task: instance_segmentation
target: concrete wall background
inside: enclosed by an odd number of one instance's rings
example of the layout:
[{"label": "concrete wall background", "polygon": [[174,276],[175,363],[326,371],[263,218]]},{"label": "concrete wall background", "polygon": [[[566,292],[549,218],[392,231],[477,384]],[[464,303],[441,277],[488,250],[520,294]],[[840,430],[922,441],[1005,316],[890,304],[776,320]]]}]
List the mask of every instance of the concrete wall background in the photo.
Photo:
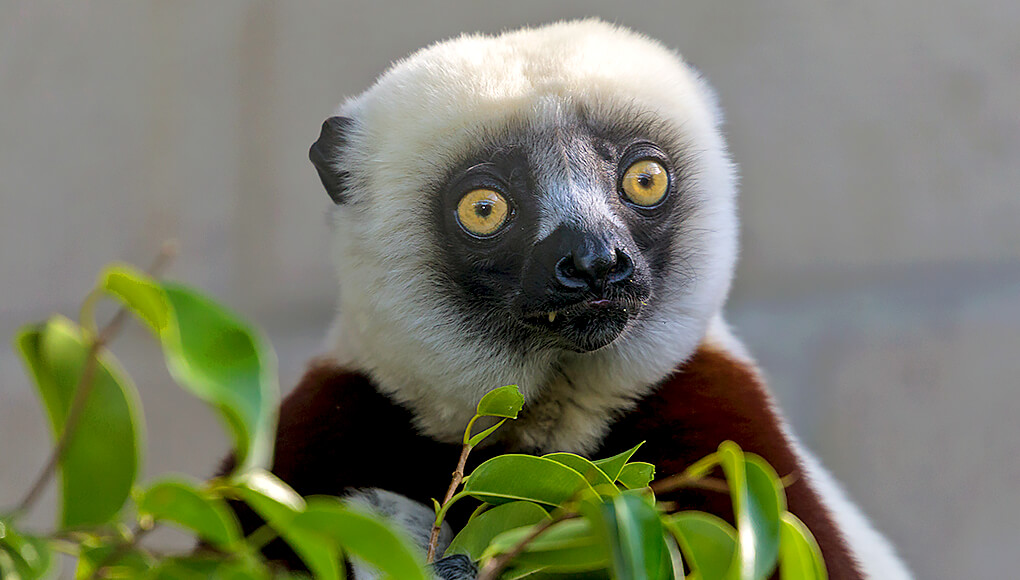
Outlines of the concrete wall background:
[{"label": "concrete wall background", "polygon": [[[743,256],[731,305],[731,321],[759,359],[799,433],[895,542],[920,578],[1007,578],[1015,570],[1020,539],[1020,427],[1020,194],[1020,4],[1011,1],[838,3],[788,0],[767,3],[651,2],[374,3],[370,6],[319,1],[288,5],[262,1],[102,2],[0,1],[0,337],[0,506],[15,502],[42,464],[49,441],[41,411],[7,340],[19,325],[58,310],[73,315],[101,265],[115,258],[145,265],[165,238],[178,237],[183,249],[170,274],[207,289],[263,325],[280,353],[283,385],[292,385],[305,359],[316,351],[332,309],[332,273],[326,257],[328,202],[305,155],[322,121],[343,96],[360,92],[393,60],[425,44],[465,31],[490,31],[590,14],[632,26],[680,50],[713,81],[728,119],[727,132],[742,175]],[[178,471],[206,476],[226,445],[210,413],[171,386],[153,345],[140,330],[130,330],[114,347],[140,384],[148,418],[149,474]],[[34,519],[43,526],[51,515],[41,508]]]}]

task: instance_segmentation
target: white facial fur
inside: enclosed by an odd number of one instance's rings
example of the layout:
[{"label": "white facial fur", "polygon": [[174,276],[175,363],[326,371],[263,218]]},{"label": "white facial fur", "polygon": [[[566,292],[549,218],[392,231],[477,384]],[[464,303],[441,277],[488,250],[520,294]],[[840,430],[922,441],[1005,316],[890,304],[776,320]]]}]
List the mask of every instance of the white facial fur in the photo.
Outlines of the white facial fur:
[{"label": "white facial fur", "polygon": [[[495,36],[468,35],[428,47],[395,64],[368,91],[343,103],[337,114],[354,119],[337,166],[350,173],[348,201],[336,207],[334,252],[339,275],[339,309],[329,340],[329,353],[342,365],[368,374],[381,390],[415,410],[419,429],[436,439],[456,441],[485,391],[507,384],[518,384],[528,400],[527,415],[502,430],[503,436],[526,447],[584,452],[597,446],[611,417],[670,373],[693,352],[721,308],[729,288],[736,255],[735,175],[718,128],[719,120],[710,89],[676,54],[639,34],[588,19],[517,31]],[[450,168],[475,144],[500,133],[510,119],[524,117],[549,126],[579,105],[605,116],[644,115],[669,125],[690,148],[692,211],[676,234],[676,247],[685,249],[685,269],[668,269],[668,285],[615,342],[596,351],[584,354],[546,349],[518,353],[494,340],[455,307],[429,273],[438,256],[431,244],[430,198]],[[564,220],[611,216],[598,200],[580,197],[577,189],[560,186],[544,200],[540,232],[548,233]]]}]

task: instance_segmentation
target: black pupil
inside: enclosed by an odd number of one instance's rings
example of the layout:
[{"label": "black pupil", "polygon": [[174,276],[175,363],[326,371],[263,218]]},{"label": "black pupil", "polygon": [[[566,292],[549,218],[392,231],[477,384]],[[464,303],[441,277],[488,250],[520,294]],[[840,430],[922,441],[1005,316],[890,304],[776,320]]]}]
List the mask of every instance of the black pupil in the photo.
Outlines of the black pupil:
[{"label": "black pupil", "polygon": [[480,201],[475,203],[474,208],[475,212],[477,216],[484,219],[489,217],[492,213],[493,209],[493,204],[489,201]]},{"label": "black pupil", "polygon": [[642,187],[646,188],[650,186],[652,182],[652,177],[647,174],[641,174],[637,179],[638,184]]}]

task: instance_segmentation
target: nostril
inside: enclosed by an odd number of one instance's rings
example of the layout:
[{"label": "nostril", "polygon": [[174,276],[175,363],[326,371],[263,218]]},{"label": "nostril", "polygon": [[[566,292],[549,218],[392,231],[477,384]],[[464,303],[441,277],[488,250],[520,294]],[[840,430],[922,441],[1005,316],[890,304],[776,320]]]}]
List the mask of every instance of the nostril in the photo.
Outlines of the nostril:
[{"label": "nostril", "polygon": [[608,282],[613,283],[621,282],[627,280],[632,276],[634,268],[632,259],[622,250],[616,248],[616,262],[610,270],[607,277]]},{"label": "nostril", "polygon": [[588,285],[587,281],[577,269],[574,263],[573,256],[567,256],[560,259],[555,266],[555,275],[558,282],[562,285],[569,288],[582,288]]}]

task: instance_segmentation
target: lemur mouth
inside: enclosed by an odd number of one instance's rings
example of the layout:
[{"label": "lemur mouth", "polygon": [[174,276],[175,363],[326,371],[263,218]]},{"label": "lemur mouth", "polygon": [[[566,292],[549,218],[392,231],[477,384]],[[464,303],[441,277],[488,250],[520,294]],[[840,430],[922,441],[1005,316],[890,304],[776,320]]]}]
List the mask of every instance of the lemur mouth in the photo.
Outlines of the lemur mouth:
[{"label": "lemur mouth", "polygon": [[622,333],[628,322],[638,314],[642,305],[640,300],[629,298],[588,297],[582,300],[552,309],[531,312],[524,316],[524,323],[528,326],[542,331],[561,347],[578,352],[589,352],[608,345]]},{"label": "lemur mouth", "polygon": [[562,324],[569,319],[581,315],[597,317],[601,314],[607,314],[614,310],[621,310],[626,313],[633,308],[636,301],[625,299],[613,299],[601,297],[602,298],[589,298],[552,309],[527,313],[524,318],[528,323],[545,327],[554,326],[558,323]]}]

